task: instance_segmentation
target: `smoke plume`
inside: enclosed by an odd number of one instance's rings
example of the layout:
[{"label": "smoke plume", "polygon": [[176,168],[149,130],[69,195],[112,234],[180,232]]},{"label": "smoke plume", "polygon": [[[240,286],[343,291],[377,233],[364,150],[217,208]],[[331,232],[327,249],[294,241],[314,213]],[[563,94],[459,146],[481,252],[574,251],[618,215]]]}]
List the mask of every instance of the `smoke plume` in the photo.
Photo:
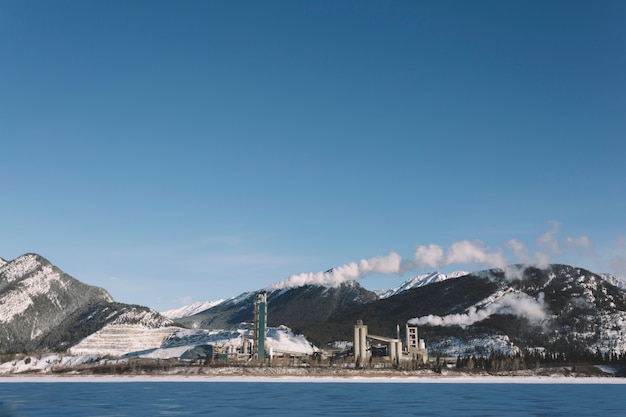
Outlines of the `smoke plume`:
[{"label": "smoke plume", "polygon": [[454,242],[444,253],[444,249],[440,245],[431,244],[428,246],[418,246],[414,253],[414,257],[419,266],[423,266],[427,265],[433,268],[438,268],[454,264],[480,264],[503,269],[507,266],[507,262],[502,249],[492,251],[480,241],[474,241],[462,240],[464,241]]},{"label": "smoke plume", "polygon": [[459,326],[463,328],[486,319],[494,314],[509,314],[526,318],[533,322],[540,322],[546,319],[546,315],[544,301],[544,294],[541,292],[536,300],[525,293],[508,293],[501,298],[479,310],[474,306],[470,307],[467,313],[463,314],[454,314],[443,316],[430,315],[409,320],[410,324],[418,325],[445,326]]},{"label": "smoke plume", "polygon": [[297,287],[305,285],[322,285],[332,287],[336,287],[347,281],[360,279],[372,273],[389,274],[401,274],[405,269],[401,256],[392,251],[389,255],[376,257],[362,260],[357,263],[353,262],[342,265],[325,272],[309,273],[296,274],[269,287],[270,291],[284,288]]},{"label": "smoke plume", "polygon": [[[589,238],[585,236],[575,238],[567,237],[560,246],[558,235],[560,223],[553,220],[550,224],[550,229],[537,238],[537,250],[533,251],[529,250],[526,245],[516,238],[509,239],[502,247],[491,248],[481,241],[460,240],[446,248],[434,243],[416,246],[412,259],[403,259],[395,251],[385,256],[379,256],[345,264],[324,272],[310,272],[293,275],[269,287],[270,290],[307,285],[320,285],[336,287],[344,282],[363,278],[371,273],[386,274],[402,274],[408,271],[428,267],[434,269],[455,265],[465,266],[473,264],[502,269],[510,279],[522,279],[523,268],[510,267],[504,249],[512,256],[513,262],[517,261],[524,264],[533,265],[539,268],[546,268],[550,263],[550,254],[562,254],[561,248],[588,249],[592,246]],[[612,259],[613,270],[626,271],[626,257],[619,255]],[[621,249],[619,253],[625,253]]]}]

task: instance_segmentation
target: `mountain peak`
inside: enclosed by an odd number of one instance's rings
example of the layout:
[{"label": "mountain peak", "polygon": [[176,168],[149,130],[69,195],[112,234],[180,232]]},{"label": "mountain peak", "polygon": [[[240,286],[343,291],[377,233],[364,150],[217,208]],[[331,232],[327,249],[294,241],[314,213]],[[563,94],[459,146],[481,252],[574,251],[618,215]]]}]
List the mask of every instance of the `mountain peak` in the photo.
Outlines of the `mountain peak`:
[{"label": "mountain peak", "polygon": [[390,289],[374,291],[382,299],[387,298],[405,291],[415,288],[421,287],[429,284],[454,278],[458,278],[469,274],[469,272],[463,271],[456,271],[449,274],[443,274],[438,271],[434,271],[427,274],[419,275],[403,282],[400,286]]},{"label": "mountain peak", "polygon": [[201,301],[175,309],[173,309],[161,312],[161,316],[162,315],[170,319],[176,319],[184,317],[191,316],[206,310],[215,306],[225,301],[224,299],[220,299],[215,301]]},{"label": "mountain peak", "polygon": [[44,265],[49,265],[49,262],[37,254],[30,253],[22,255],[10,262],[4,261],[0,267],[0,281],[6,281],[8,284],[20,278],[33,273]]}]

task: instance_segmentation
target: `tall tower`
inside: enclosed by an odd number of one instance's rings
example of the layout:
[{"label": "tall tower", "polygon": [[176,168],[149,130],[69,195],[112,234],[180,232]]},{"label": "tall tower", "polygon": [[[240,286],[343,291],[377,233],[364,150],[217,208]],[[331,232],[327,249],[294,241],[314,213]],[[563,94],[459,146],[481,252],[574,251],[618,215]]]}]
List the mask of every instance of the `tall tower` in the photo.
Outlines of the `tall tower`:
[{"label": "tall tower", "polygon": [[360,365],[364,365],[369,359],[369,354],[368,354],[366,338],[368,333],[367,325],[364,325],[362,320],[357,320],[357,323],[354,328],[354,354],[355,362]]},{"label": "tall tower", "polygon": [[255,294],[254,303],[254,346],[256,355],[256,359],[261,361],[265,359],[265,345],[267,322],[267,296],[265,293]]},{"label": "tall tower", "polygon": [[409,356],[415,359],[419,362],[426,363],[428,360],[428,352],[426,348],[424,339],[419,339],[418,334],[418,330],[417,326],[409,325],[407,322],[406,327],[406,333],[407,349]]}]

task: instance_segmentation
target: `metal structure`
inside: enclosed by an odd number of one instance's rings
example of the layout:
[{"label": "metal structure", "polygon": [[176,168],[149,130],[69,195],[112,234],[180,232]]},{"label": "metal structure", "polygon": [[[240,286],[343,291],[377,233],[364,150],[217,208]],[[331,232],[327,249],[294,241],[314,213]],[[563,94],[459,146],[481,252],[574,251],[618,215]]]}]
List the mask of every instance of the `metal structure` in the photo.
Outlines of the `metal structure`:
[{"label": "metal structure", "polygon": [[417,326],[412,326],[407,323],[406,326],[406,333],[407,353],[410,359],[414,359],[420,361],[423,363],[427,362],[428,354],[425,345],[424,339],[419,339],[418,328]]},{"label": "metal structure", "polygon": [[265,347],[267,324],[267,296],[265,293],[255,294],[254,303],[254,350],[256,359],[261,361],[265,359]]},{"label": "metal structure", "polygon": [[355,362],[359,365],[365,365],[374,356],[382,357],[392,361],[413,360],[423,363],[427,363],[428,355],[424,340],[418,338],[418,330],[416,326],[406,325],[406,349],[403,349],[399,328],[397,328],[397,339],[369,334],[367,325],[363,324],[363,320],[358,320],[354,328],[354,354]]}]

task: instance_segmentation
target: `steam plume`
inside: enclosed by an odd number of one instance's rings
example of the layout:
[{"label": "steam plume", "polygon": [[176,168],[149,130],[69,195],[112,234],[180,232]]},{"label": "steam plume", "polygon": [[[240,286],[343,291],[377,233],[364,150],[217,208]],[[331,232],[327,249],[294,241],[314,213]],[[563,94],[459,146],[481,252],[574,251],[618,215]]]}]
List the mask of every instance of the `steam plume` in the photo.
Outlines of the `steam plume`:
[{"label": "steam plume", "polygon": [[467,264],[476,263],[504,269],[507,264],[503,251],[499,249],[492,251],[480,241],[473,241],[463,240],[452,244],[445,253],[442,247],[438,245],[432,244],[428,246],[418,246],[414,254],[416,262],[421,266],[427,265],[434,268],[438,268],[454,264]]},{"label": "steam plume", "polygon": [[332,287],[337,287],[343,282],[360,279],[371,273],[390,274],[399,274],[405,271],[401,256],[392,251],[389,255],[376,257],[362,260],[357,263],[353,262],[342,265],[325,272],[309,273],[302,273],[297,275],[293,275],[288,278],[270,286],[269,289],[274,290],[285,288],[296,287],[306,285],[322,285]]},{"label": "steam plume", "polygon": [[[548,267],[550,260],[549,254],[562,254],[561,245],[559,245],[558,233],[560,226],[559,222],[554,221],[550,223],[550,229],[537,238],[537,246],[545,250],[531,252],[525,244],[515,238],[511,239],[502,247],[489,248],[484,242],[465,240],[455,242],[446,248],[436,244],[420,245],[415,249],[413,259],[402,259],[397,253],[392,252],[388,255],[371,258],[345,264],[324,272],[312,272],[293,275],[267,288],[272,290],[305,285],[322,285],[332,287],[338,287],[343,282],[360,279],[372,273],[387,274],[402,274],[407,271],[427,267],[437,269],[452,265],[460,265],[477,264],[504,270],[511,279],[521,278],[523,270],[518,268],[508,267],[509,263],[506,258],[504,247],[515,260],[542,268]],[[562,243],[564,248],[587,249],[591,248],[591,240],[585,236],[577,238],[568,237]],[[613,270],[626,271],[626,258],[621,253],[612,259]]]},{"label": "steam plume", "polygon": [[467,313],[463,314],[454,314],[442,316],[429,315],[409,320],[410,324],[420,325],[443,326],[459,326],[463,328],[484,320],[494,314],[511,314],[521,317],[525,317],[534,322],[540,322],[546,319],[546,315],[544,301],[544,294],[541,292],[536,300],[525,293],[508,293],[498,300],[479,310],[474,306],[470,307]]}]

